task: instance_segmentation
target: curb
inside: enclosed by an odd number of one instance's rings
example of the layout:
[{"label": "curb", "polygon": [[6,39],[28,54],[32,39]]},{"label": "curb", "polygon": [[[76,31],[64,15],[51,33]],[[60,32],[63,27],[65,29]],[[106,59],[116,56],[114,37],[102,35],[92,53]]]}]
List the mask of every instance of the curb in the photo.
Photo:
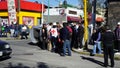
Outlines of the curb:
[{"label": "curb", "polygon": [[0,38],[0,40],[20,40],[20,38],[7,38],[9,37],[6,38],[2,37],[4,38]]},{"label": "curb", "polygon": [[[78,51],[78,50],[73,48],[72,51],[78,53],[78,54],[89,55],[90,57],[90,52],[85,51],[85,50]],[[102,57],[103,59],[104,55],[102,54],[95,54],[95,57]],[[120,60],[120,55],[115,55],[114,58],[116,60]]]}]

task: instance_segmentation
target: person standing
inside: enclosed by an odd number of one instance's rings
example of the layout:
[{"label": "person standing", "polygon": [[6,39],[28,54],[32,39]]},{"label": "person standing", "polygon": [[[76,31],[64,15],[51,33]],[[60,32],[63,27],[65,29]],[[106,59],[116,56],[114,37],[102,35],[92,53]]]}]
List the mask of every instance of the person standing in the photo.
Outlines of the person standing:
[{"label": "person standing", "polygon": [[15,26],[13,22],[12,22],[10,26],[10,33],[11,35],[9,36],[13,37],[15,30]]},{"label": "person standing", "polygon": [[94,41],[93,52],[92,51],[92,55],[93,57],[96,53],[97,47],[98,49],[98,53],[101,54],[101,34],[100,29],[96,30],[98,29],[93,30],[95,31],[94,35],[92,37]]},{"label": "person standing", "polygon": [[29,34],[29,29],[27,25],[25,24],[23,24],[21,30],[21,39],[24,39],[24,35],[26,39],[28,39],[27,35]]},{"label": "person standing", "polygon": [[47,34],[48,42],[47,47],[48,51],[51,51],[52,50],[52,46],[50,38],[51,37],[50,34],[50,29],[52,28],[53,24],[51,21],[47,26]]},{"label": "person standing", "polygon": [[46,24],[43,24],[42,31],[42,48],[43,50],[47,49],[47,31]]},{"label": "person standing", "polygon": [[77,32],[78,30],[77,35],[77,41],[78,45],[77,43],[78,47],[78,50],[81,50],[83,48],[83,44],[82,44],[84,33],[84,29],[81,23],[78,23],[78,27]]},{"label": "person standing", "polygon": [[104,58],[104,66],[107,67],[108,65],[108,55],[110,57],[111,65],[111,67],[114,67],[114,52],[113,47],[115,38],[114,33],[108,28],[110,27],[106,27],[106,32],[103,34],[102,39],[103,44]]},{"label": "person standing", "polygon": [[19,37],[20,28],[18,23],[16,23],[15,26],[14,37],[17,38]]},{"label": "person standing", "polygon": [[56,26],[56,23],[53,23],[53,25],[51,29],[50,30],[50,38],[52,46],[52,48],[51,52],[56,52],[55,49],[56,51],[57,42],[58,34],[58,30]]},{"label": "person standing", "polygon": [[68,56],[71,56],[71,48],[70,39],[70,35],[69,31],[67,27],[67,23],[63,23],[63,27],[60,31],[60,38],[63,44],[63,54],[60,56],[65,56],[66,54],[67,49],[68,51]]},{"label": "person standing", "polygon": [[120,23],[119,21],[115,30],[115,36],[116,38],[118,48],[117,46],[118,49],[118,52],[120,52]]},{"label": "person standing", "polygon": [[77,34],[76,23],[72,23],[71,29],[72,27],[72,32],[71,45],[71,49],[74,48],[78,49],[77,48]]}]

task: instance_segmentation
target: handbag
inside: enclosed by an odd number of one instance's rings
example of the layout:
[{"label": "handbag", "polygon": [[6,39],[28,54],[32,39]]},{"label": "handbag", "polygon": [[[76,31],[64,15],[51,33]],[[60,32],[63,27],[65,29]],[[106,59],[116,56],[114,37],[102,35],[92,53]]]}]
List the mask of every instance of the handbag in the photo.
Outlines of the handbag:
[{"label": "handbag", "polygon": [[94,45],[95,44],[93,39],[90,39],[89,42],[90,45]]}]

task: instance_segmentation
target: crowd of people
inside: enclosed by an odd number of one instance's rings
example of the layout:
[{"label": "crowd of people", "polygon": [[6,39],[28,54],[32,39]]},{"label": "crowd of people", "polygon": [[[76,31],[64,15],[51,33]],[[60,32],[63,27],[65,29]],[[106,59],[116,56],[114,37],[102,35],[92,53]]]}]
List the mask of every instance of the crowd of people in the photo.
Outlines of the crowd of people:
[{"label": "crowd of people", "polygon": [[[84,33],[84,27],[82,23],[69,23],[65,22],[61,24],[59,23],[55,23],[43,24],[41,35],[42,39],[42,45],[40,45],[43,50],[47,49],[51,51],[52,52],[56,52],[60,54],[62,56],[67,56],[65,55],[71,56],[72,54],[71,52],[72,48],[78,49],[79,50],[83,50],[84,46],[83,48],[83,41],[84,37],[83,39]],[[93,57],[96,53],[101,54],[102,54],[102,48],[103,50],[104,58],[105,62],[104,60],[105,65],[103,66],[107,67],[108,65],[108,56],[110,56],[111,62],[111,67],[114,67],[114,49],[116,45],[114,45],[114,42],[117,41],[117,47],[118,45],[117,49],[119,53],[120,51],[120,23],[118,23],[116,29],[114,31],[110,30],[110,29],[107,25],[105,29],[105,30],[101,28],[97,28],[93,30],[92,35],[91,33],[89,43],[91,39],[93,41],[92,45],[93,45],[92,55]]]},{"label": "crowd of people", "polygon": [[42,44],[41,48],[43,49],[47,49],[49,46],[50,48],[50,45],[46,45],[51,43],[51,50],[49,47],[49,49],[51,52],[56,52],[60,54],[61,56],[65,56],[67,51],[68,55],[69,56],[73,55],[71,54],[71,50],[73,47],[80,50],[81,49],[83,48],[83,41],[82,43],[84,33],[84,29],[81,23],[77,23],[69,24],[65,22],[61,24],[59,23],[49,23],[49,25],[43,24],[41,36],[39,37],[42,37]]},{"label": "crowd of people", "polygon": [[23,38],[28,39],[29,31],[29,29],[27,25],[23,24],[24,25],[19,25],[18,23],[14,24],[12,21],[11,25],[8,25],[4,23],[0,24],[0,37],[8,37],[9,34],[11,38],[15,38],[22,37],[19,39],[25,39]]}]

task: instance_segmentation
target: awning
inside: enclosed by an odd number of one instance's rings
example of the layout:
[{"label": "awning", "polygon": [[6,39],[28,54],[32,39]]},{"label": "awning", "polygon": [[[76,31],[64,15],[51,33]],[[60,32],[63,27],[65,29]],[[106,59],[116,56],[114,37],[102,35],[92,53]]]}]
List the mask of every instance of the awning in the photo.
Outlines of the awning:
[{"label": "awning", "polygon": [[70,16],[67,16],[67,21],[79,22],[83,21],[80,19],[82,18]]}]

